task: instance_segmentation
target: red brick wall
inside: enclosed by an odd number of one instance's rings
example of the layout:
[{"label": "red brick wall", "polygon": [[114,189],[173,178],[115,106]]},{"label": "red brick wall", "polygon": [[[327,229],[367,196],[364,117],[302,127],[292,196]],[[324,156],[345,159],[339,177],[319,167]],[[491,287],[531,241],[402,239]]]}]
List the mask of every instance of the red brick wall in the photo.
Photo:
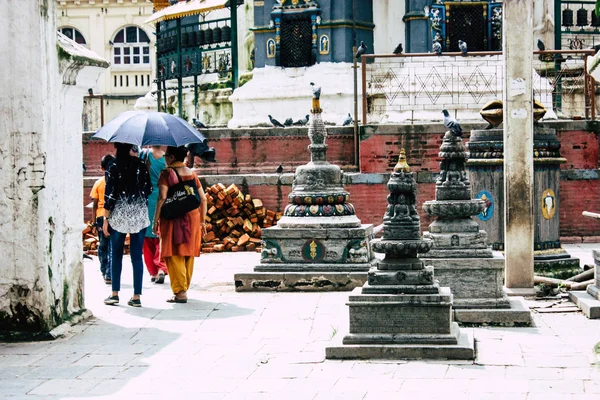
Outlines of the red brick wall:
[{"label": "red brick wall", "polygon": [[[562,145],[560,154],[568,160],[561,167],[563,175],[560,185],[560,214],[561,236],[580,238],[591,236],[600,236],[600,221],[582,217],[581,211],[600,212],[600,180],[583,178],[597,176],[599,148],[597,129],[593,123],[588,125],[584,122],[570,123],[548,123],[550,128],[556,129]],[[305,164],[309,157],[306,129],[289,128],[284,130],[257,129],[252,131],[234,130],[223,130],[207,133],[210,145],[216,148],[218,163],[210,164],[197,159],[198,173],[212,180],[219,179],[213,175],[262,173],[273,174],[277,165],[282,164],[286,173],[293,172],[296,166]],[[396,126],[366,127],[362,133],[360,157],[360,166],[362,174],[389,174],[395,164],[400,148],[405,148],[409,163],[419,182],[418,199],[422,230],[426,230],[431,221],[422,212],[421,203],[435,198],[435,187],[431,172],[439,172],[439,160],[438,154],[445,128],[441,124]],[[350,194],[350,202],[355,206],[358,216],[363,223],[380,224],[387,205],[387,188],[385,183],[368,184],[360,183],[345,185]],[[353,155],[352,128],[334,128],[329,131],[328,142],[328,161],[341,166],[344,171],[352,171]],[[281,212],[287,203],[287,196],[291,190],[291,185],[262,184],[247,186],[251,195],[262,200],[266,207]],[[113,153],[113,145],[84,137],[84,161],[87,167],[86,177],[100,176],[99,162],[102,156],[108,152]],[[85,204],[89,203],[89,192],[95,179],[84,180]],[[466,134],[463,140],[467,142],[470,129],[479,129],[481,124],[462,124]],[[91,209],[85,209],[86,220],[91,219]]]}]

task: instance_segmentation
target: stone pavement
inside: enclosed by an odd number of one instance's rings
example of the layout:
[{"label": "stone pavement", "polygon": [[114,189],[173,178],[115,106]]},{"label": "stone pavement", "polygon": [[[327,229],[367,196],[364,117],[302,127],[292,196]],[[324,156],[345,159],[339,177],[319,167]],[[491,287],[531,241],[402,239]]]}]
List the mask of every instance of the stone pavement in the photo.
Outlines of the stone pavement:
[{"label": "stone pavement", "polygon": [[[169,286],[151,284],[146,274],[141,310],[125,305],[132,291],[131,267],[125,263],[120,306],[112,307],[101,304],[111,289],[102,282],[97,261],[85,261],[86,283],[86,304],[95,317],[77,326],[64,338],[48,342],[0,344],[0,399],[175,399],[345,399],[508,399],[513,400],[600,399],[600,356],[592,350],[600,340],[600,320],[588,320],[581,312],[561,313],[534,313],[536,327],[529,328],[472,328],[476,339],[477,355],[475,362],[372,361],[325,361],[325,347],[342,336],[348,327],[347,293],[235,293],[232,274],[250,270],[259,260],[259,253],[204,254],[198,259],[189,304],[168,304]],[[591,263],[591,250],[600,244],[564,245],[573,256],[581,258],[583,263]]]}]

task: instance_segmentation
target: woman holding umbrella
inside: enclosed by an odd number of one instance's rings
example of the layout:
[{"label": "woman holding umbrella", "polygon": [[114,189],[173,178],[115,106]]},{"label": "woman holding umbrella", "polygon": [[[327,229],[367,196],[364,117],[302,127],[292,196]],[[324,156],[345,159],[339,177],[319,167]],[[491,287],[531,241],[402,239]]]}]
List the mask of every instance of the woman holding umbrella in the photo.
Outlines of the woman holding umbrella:
[{"label": "woman holding umbrella", "polygon": [[[114,273],[120,275],[123,244],[126,232],[130,232],[131,242],[131,253],[134,272],[134,295],[128,304],[139,307],[143,272],[142,247],[144,236],[144,228],[150,224],[147,211],[146,200],[151,190],[151,185],[147,169],[140,159],[127,154],[133,146],[125,143],[132,143],[139,146],[152,145],[170,146],[165,155],[165,161],[172,164],[182,177],[194,177],[202,204],[199,209],[188,213],[185,220],[189,222],[190,231],[189,242],[181,243],[172,236],[183,232],[172,227],[182,225],[172,221],[160,222],[162,256],[166,258],[169,275],[174,271],[177,277],[171,276],[171,284],[175,294],[171,301],[187,302],[186,292],[189,286],[193,267],[193,257],[199,256],[201,236],[205,231],[203,224],[206,213],[206,202],[204,193],[194,173],[182,164],[187,152],[184,145],[192,143],[206,144],[206,138],[192,126],[180,117],[161,112],[127,111],[120,114],[98,130],[94,137],[117,143],[117,160],[107,172],[106,194],[112,193],[110,198],[106,197],[105,209],[110,213],[109,224],[117,233],[110,243],[117,243],[113,247]],[[164,200],[170,183],[165,176],[159,183],[160,196],[155,214],[157,222]],[[113,293],[105,300],[105,304],[115,304],[119,302],[118,295],[120,279],[112,279]],[[214,150],[207,147],[207,153],[214,157]],[[109,193],[109,179],[114,186]],[[158,232],[158,226],[153,226],[153,231]],[[135,205],[129,204],[135,198]],[[118,224],[113,218],[121,220]]]},{"label": "woman holding umbrella", "polygon": [[127,304],[134,307],[141,307],[141,301],[143,270],[142,251],[146,227],[150,225],[148,214],[147,197],[153,191],[147,167],[137,156],[138,146],[127,143],[115,143],[116,153],[115,161],[111,163],[106,171],[105,208],[105,216],[103,229],[106,236],[110,236],[112,261],[112,294],[104,300],[104,304],[111,305],[118,304],[119,300],[120,283],[124,245],[126,234],[130,234],[130,253],[133,270],[134,292],[132,297]]},{"label": "woman holding umbrella", "polygon": [[[184,161],[188,151],[184,146],[174,147],[169,146],[164,156],[168,166],[160,175],[158,184],[159,196],[154,217],[153,232],[161,237],[161,255],[165,260],[170,278],[171,287],[174,295],[166,301],[172,303],[187,303],[187,291],[191,284],[194,265],[194,258],[200,255],[202,236],[206,234],[206,230],[204,221],[207,211],[206,198],[202,186],[193,170],[187,167]],[[166,219],[161,217],[161,211],[167,197],[169,187],[178,183],[180,179],[184,181],[195,180],[196,185],[200,199],[200,206],[184,215],[174,219]]]}]

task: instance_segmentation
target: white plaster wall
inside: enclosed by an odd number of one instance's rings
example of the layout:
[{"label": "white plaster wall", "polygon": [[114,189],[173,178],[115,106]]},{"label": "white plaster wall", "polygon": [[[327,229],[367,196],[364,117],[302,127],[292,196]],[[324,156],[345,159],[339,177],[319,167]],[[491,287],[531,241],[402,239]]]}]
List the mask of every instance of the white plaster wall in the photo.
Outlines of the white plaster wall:
[{"label": "white plaster wall", "polygon": [[[0,252],[3,262],[0,272],[0,328],[33,328],[48,330],[67,319],[73,314],[83,310],[83,274],[81,234],[83,216],[81,206],[82,191],[81,130],[82,93],[86,92],[88,86],[73,91],[62,85],[56,42],[56,2],[42,0],[28,1],[6,0],[0,3],[0,32],[5,40],[0,42],[0,57],[5,68],[0,77],[0,145]],[[100,69],[93,74],[97,78]],[[22,37],[30,39],[23,43]]]},{"label": "white plaster wall", "polygon": [[[547,51],[555,48],[554,43],[554,0],[546,0],[538,1],[533,1],[533,28],[534,50],[537,50],[537,40],[540,39],[545,43]],[[575,10],[577,8],[571,7]]]},{"label": "white plaster wall", "polygon": [[[341,124],[349,113],[353,113],[354,107],[353,92],[353,78],[352,63],[320,63],[310,67],[298,68],[284,68],[268,66],[263,68],[258,68],[253,71],[253,78],[243,86],[235,90],[230,98],[233,105],[233,118],[229,121],[228,128],[236,128],[250,126],[271,126],[267,115],[271,115],[282,123],[287,118],[291,118],[295,121],[308,114],[311,107],[312,90],[309,82],[314,83],[322,88],[321,105],[323,112],[322,116],[325,123],[332,124]],[[359,83],[359,119],[362,108],[361,93],[361,86]],[[359,78],[361,73],[359,68]]]},{"label": "white plaster wall", "polygon": [[402,43],[406,49],[405,32],[405,23],[401,20],[405,13],[405,2],[394,0],[375,0],[373,3],[373,17],[376,25],[374,31],[374,51],[378,54],[391,54],[399,42]]}]

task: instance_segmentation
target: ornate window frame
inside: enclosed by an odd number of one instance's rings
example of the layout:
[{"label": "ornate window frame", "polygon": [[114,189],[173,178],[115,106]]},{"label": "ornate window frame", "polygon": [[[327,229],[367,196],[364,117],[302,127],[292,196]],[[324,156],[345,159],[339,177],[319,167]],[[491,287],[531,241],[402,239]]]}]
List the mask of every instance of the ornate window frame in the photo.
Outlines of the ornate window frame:
[{"label": "ornate window frame", "polygon": [[111,57],[111,67],[151,67],[151,42],[147,33],[141,27],[134,25],[130,25],[122,28],[117,31],[110,42],[112,46]]}]

